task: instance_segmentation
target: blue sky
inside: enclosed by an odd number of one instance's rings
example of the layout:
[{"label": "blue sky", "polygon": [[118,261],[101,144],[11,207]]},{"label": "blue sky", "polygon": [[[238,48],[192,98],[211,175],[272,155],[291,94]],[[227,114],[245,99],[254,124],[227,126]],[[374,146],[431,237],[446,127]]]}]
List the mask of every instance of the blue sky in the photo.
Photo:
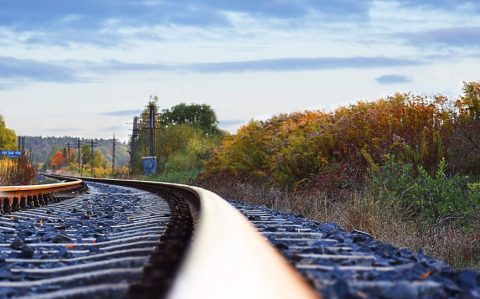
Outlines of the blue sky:
[{"label": "blue sky", "polygon": [[414,92],[426,95],[441,93],[455,97],[461,92],[462,81],[480,80],[480,1],[458,0],[419,1],[413,0],[382,1],[368,0],[242,0],[194,0],[176,1],[154,0],[87,0],[77,1],[55,0],[0,0],[0,114],[4,115],[8,125],[23,135],[70,135],[88,137],[109,137],[115,129],[116,135],[126,140],[130,120],[146,103],[150,95],[157,95],[162,109],[183,102],[207,103],[216,110],[222,128],[233,131],[249,119],[263,119],[280,112],[291,112],[309,109],[328,109],[361,100],[371,100],[397,92]]}]

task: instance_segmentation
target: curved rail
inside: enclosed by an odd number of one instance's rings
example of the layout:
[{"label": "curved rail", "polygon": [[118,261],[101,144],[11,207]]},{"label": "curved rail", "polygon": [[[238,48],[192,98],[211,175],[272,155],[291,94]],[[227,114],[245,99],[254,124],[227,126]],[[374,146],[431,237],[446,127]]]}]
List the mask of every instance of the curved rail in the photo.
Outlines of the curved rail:
[{"label": "curved rail", "polygon": [[83,188],[84,185],[81,179],[71,179],[67,182],[48,184],[17,186],[0,186],[0,212],[4,211],[15,210],[25,207],[28,203],[37,206],[43,202],[47,201],[52,198],[52,195],[61,192],[76,191]]},{"label": "curved rail", "polygon": [[190,194],[186,198],[192,207],[197,207],[195,218],[196,222],[195,229],[190,245],[177,273],[167,298],[171,299],[194,298],[319,298],[313,290],[284,258],[257,232],[255,228],[245,217],[226,201],[212,192],[198,187],[168,183],[140,181],[84,178],[84,180],[132,187],[165,190]]},{"label": "curved rail", "polygon": [[171,292],[169,298],[311,298],[318,297],[294,269],[287,262],[266,240],[259,235],[254,227],[242,214],[220,197],[214,193],[201,188],[181,185],[174,185],[180,188],[195,192],[200,203],[200,210],[199,219],[191,248],[181,269]]}]

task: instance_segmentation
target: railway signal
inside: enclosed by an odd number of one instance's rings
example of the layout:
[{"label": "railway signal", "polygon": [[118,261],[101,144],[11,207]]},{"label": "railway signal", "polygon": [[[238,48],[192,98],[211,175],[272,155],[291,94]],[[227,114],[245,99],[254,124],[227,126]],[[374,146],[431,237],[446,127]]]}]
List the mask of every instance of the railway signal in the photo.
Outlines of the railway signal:
[{"label": "railway signal", "polygon": [[154,157],[155,155],[154,149],[155,141],[155,103],[150,101],[149,106],[149,141],[150,157]]},{"label": "railway signal", "polygon": [[142,113],[141,118],[136,116],[133,118],[133,130],[130,141],[130,170],[135,169],[135,158],[137,155],[139,145],[145,145],[146,149],[141,148],[143,153],[144,149],[148,155],[141,157],[141,163],[144,174],[156,174],[157,158],[155,151],[155,136],[156,130],[160,129],[157,124],[159,115],[157,109],[157,105],[158,97],[154,96],[150,96],[149,103],[146,110]]},{"label": "railway signal", "polygon": [[[141,162],[142,160],[142,165],[143,171],[145,175],[152,174],[156,174],[156,168],[157,162],[155,154],[155,135],[156,123],[155,102],[150,101],[149,106],[149,124],[148,128],[149,130],[149,152],[150,156],[146,157],[142,157]],[[153,99],[158,100],[154,96]]]}]

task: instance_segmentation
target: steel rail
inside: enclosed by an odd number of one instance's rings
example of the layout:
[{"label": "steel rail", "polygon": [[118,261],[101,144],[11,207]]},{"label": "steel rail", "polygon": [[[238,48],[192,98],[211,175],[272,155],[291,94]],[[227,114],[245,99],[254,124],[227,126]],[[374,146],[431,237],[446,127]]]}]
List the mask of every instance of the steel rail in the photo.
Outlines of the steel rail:
[{"label": "steel rail", "polygon": [[16,210],[29,204],[37,206],[43,202],[48,201],[53,198],[54,194],[62,192],[76,191],[84,187],[83,181],[81,179],[69,178],[67,182],[54,183],[50,184],[45,184],[18,186],[0,186],[0,210],[6,211],[11,209]]},{"label": "steel rail", "polygon": [[218,195],[202,188],[179,185],[175,185],[196,193],[200,204],[200,210],[199,219],[191,248],[169,295],[171,299],[189,298],[318,298],[316,294],[306,283],[294,268],[262,237],[258,233],[254,226],[239,212]]},{"label": "steel rail", "polygon": [[218,195],[202,188],[179,184],[143,181],[82,178],[87,181],[142,188],[171,190],[170,192],[186,192],[191,195],[186,198],[192,208],[196,207],[195,223],[193,237],[174,279],[166,298],[171,299],[196,298],[239,298],[274,298],[278,299],[305,298],[319,298],[318,294],[311,288],[301,276],[264,237],[259,234],[254,226],[238,211]]}]

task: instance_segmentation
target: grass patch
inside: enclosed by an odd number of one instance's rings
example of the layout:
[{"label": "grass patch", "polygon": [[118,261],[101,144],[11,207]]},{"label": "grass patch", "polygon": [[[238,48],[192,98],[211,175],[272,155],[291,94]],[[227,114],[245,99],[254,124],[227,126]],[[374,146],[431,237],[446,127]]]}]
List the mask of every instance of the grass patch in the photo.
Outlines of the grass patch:
[{"label": "grass patch", "polygon": [[304,215],[308,219],[320,222],[326,222],[335,223],[347,230],[358,229],[369,233],[379,240],[400,247],[408,248],[413,251],[423,250],[426,254],[446,261],[457,270],[469,268],[480,270],[480,221],[473,219],[468,226],[459,226],[453,222],[444,222],[425,225],[419,218],[412,217],[411,212],[403,207],[401,202],[385,200],[382,194],[367,190],[346,192],[339,196],[333,198],[325,192],[317,189],[294,191],[287,192],[278,188],[252,182],[236,181],[225,179],[210,180],[198,183],[202,186],[217,193],[227,199],[234,199],[256,204],[263,204],[270,208]]},{"label": "grass patch", "polygon": [[190,170],[176,171],[166,172],[159,175],[155,175],[143,176],[143,180],[153,181],[168,182],[172,183],[189,184],[193,182],[198,176],[200,172],[200,170],[196,169]]}]

